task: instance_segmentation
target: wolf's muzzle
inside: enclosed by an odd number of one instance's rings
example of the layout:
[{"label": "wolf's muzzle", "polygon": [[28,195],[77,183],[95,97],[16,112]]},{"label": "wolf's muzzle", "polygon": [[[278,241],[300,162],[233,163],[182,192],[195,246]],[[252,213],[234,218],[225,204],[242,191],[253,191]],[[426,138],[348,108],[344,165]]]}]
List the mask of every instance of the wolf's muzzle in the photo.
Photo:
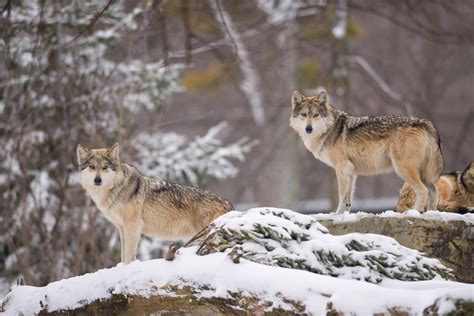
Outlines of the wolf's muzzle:
[{"label": "wolf's muzzle", "polygon": [[306,126],[305,130],[307,134],[310,134],[313,130],[314,129],[310,126]]},{"label": "wolf's muzzle", "polygon": [[94,183],[96,186],[100,186],[102,182],[102,179],[98,176],[97,175],[94,179]]}]

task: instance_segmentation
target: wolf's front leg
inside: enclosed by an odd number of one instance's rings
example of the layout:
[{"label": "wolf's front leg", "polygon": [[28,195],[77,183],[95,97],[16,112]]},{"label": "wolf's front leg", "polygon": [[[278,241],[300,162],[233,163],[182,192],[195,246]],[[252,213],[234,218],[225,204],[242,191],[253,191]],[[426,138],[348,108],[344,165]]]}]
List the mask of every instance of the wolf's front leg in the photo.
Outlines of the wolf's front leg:
[{"label": "wolf's front leg", "polygon": [[124,253],[125,255],[124,238],[124,232],[123,227],[117,226],[117,227],[119,231],[120,238],[121,250],[121,262],[123,263],[125,260]]},{"label": "wolf's front leg", "polygon": [[123,263],[127,264],[136,259],[136,254],[141,234],[141,227],[138,225],[128,225],[123,227],[124,243],[124,248]]},{"label": "wolf's front leg", "polygon": [[354,184],[355,180],[355,176],[353,173],[353,168],[350,166],[343,166],[339,168],[336,168],[336,173],[338,185],[339,204],[337,209],[336,214],[341,214],[345,212],[350,212]]}]

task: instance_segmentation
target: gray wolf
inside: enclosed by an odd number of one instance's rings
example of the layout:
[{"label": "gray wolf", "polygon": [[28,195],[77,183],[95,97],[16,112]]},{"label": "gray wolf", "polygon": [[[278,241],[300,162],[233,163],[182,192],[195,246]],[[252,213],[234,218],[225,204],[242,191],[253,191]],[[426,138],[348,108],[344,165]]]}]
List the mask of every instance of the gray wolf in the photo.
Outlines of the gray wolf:
[{"label": "gray wolf", "polygon": [[228,201],[208,191],[172,182],[151,179],[141,174],[136,168],[122,162],[119,158],[119,145],[115,144],[109,148],[95,149],[88,149],[80,145],[77,146],[77,158],[80,171],[79,176],[80,183],[89,194],[100,211],[104,213],[105,217],[116,226],[120,234],[121,246],[121,262],[128,263],[134,260],[141,235],[158,236],[167,239],[178,239],[191,237],[201,230],[216,218],[233,209],[233,205]]},{"label": "gray wolf", "polygon": [[[438,192],[438,210],[446,212],[465,213],[474,211],[474,161],[473,161],[462,171],[456,171],[442,175],[435,185]],[[399,200],[395,210],[402,212],[410,209],[414,206],[415,195],[411,187],[406,184],[405,183],[400,191]]]},{"label": "gray wolf", "polygon": [[435,185],[443,169],[443,160],[439,135],[433,124],[429,121],[412,117],[400,116],[376,116],[356,117],[336,109],[329,104],[327,92],[323,91],[316,96],[307,97],[295,90],[291,99],[291,108],[290,125],[302,139],[305,146],[316,158],[335,169],[338,185],[339,203],[336,213],[350,212],[352,198],[357,175],[373,175],[388,172],[394,170],[414,191],[416,196],[414,208],[422,212],[428,209],[435,209],[437,204],[437,193]]}]

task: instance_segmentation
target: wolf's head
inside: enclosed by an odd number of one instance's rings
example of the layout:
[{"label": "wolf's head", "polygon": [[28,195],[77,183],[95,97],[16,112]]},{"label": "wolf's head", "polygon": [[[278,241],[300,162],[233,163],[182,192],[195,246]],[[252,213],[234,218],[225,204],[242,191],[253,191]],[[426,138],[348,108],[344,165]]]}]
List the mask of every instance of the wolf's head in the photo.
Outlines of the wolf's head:
[{"label": "wolf's head", "polygon": [[462,176],[462,180],[467,189],[470,193],[474,193],[474,159],[467,167],[463,172]]},{"label": "wolf's head", "polygon": [[119,157],[119,146],[117,143],[108,148],[94,149],[90,150],[80,145],[77,146],[77,154],[78,164],[80,171],[80,181],[83,186],[88,187],[94,186],[99,187],[107,187],[111,186],[116,178],[118,171],[121,167],[121,163]]},{"label": "wolf's head", "polygon": [[320,92],[317,96],[307,97],[298,91],[294,91],[291,99],[292,113],[290,119],[290,126],[296,130],[308,134],[324,129],[331,122],[331,118],[329,117],[330,107],[328,103],[328,96],[326,91]]}]

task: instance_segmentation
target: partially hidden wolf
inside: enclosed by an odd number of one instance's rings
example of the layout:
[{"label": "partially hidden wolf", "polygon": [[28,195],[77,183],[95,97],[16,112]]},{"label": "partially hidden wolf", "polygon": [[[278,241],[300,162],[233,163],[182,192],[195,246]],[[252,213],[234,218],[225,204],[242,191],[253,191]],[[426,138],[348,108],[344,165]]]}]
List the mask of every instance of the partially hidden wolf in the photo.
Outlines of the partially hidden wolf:
[{"label": "partially hidden wolf", "polygon": [[433,210],[437,207],[437,194],[435,183],[439,178],[443,168],[443,160],[439,135],[433,124],[429,121],[412,117],[400,116],[378,116],[354,117],[329,105],[327,91],[320,92],[317,96],[307,97],[296,90],[292,95],[291,102],[292,112],[290,118],[290,126],[296,131],[303,141],[306,148],[318,159],[335,169],[338,185],[339,203],[336,213],[350,212],[352,198],[357,175],[373,175],[388,172],[394,170],[409,186],[413,188],[416,196],[414,208],[420,211]]},{"label": "partially hidden wolf", "polygon": [[134,260],[141,235],[158,236],[167,239],[178,239],[191,237],[216,218],[233,209],[233,205],[228,201],[212,193],[201,189],[166,181],[155,180],[144,176],[135,168],[122,162],[119,158],[119,145],[116,144],[108,148],[90,150],[78,144],[77,156],[80,173],[79,177],[81,185],[88,192],[100,211],[104,213],[107,219],[115,225],[119,231],[121,243],[121,260],[124,264]]},{"label": "partially hidden wolf", "polygon": [[[471,162],[464,171],[457,171],[442,175],[439,180],[435,183],[438,193],[438,210],[446,212],[454,212],[463,214],[469,212],[474,212],[474,161]],[[402,212],[413,208],[415,200],[415,194],[411,187],[406,184],[405,183],[400,191],[399,200],[395,210]]]}]

